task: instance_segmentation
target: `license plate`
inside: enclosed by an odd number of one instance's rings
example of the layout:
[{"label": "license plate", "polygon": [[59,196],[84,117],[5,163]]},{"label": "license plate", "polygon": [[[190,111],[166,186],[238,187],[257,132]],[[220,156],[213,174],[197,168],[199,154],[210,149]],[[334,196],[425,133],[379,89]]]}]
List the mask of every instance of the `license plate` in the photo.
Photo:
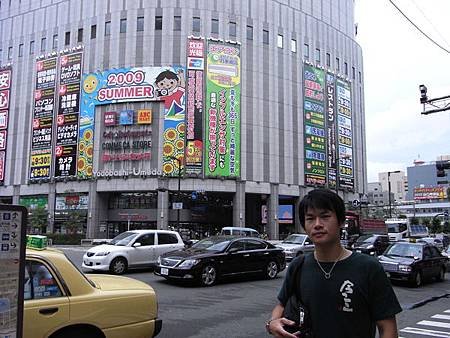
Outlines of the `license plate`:
[{"label": "license plate", "polygon": [[168,269],[166,268],[161,268],[161,275],[168,275]]},{"label": "license plate", "polygon": [[357,253],[361,253],[361,250],[356,250]]}]

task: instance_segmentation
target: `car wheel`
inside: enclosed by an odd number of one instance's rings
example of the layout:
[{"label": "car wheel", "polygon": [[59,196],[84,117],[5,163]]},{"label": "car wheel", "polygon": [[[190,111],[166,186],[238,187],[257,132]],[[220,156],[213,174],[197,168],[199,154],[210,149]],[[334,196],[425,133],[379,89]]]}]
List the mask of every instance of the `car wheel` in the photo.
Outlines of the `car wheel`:
[{"label": "car wheel", "polygon": [[202,286],[211,286],[215,284],[217,279],[217,272],[216,268],[212,265],[206,265],[202,268],[200,278],[200,282]]},{"label": "car wheel", "polygon": [[269,279],[273,279],[277,276],[278,272],[278,266],[276,262],[274,261],[269,261],[268,265],[267,263],[265,274],[266,272],[266,278]]},{"label": "car wheel", "polygon": [[110,264],[110,268],[109,269],[112,274],[120,275],[121,274],[125,273],[127,269],[127,262],[125,258],[121,257],[118,257],[114,259],[113,260]]},{"label": "car wheel", "polygon": [[436,280],[437,278],[437,281],[441,282],[442,281],[445,279],[445,269],[446,268],[442,267],[440,269],[439,275],[438,273]]},{"label": "car wheel", "polygon": [[49,337],[52,338],[77,338],[81,337],[86,338],[104,338],[104,336],[100,331],[99,329],[93,328],[82,327],[78,325],[76,325],[69,328],[66,328],[59,331],[55,334]]},{"label": "car wheel", "polygon": [[413,286],[415,287],[419,287],[421,286],[423,282],[422,273],[419,271],[415,273],[413,281]]}]

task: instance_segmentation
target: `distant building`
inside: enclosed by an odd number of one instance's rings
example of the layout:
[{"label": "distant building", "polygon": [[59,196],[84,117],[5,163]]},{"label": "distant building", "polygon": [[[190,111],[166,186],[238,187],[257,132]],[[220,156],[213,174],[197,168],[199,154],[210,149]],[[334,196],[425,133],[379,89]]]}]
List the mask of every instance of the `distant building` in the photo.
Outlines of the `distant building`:
[{"label": "distant building", "polygon": [[[394,196],[394,200],[391,201],[392,203],[397,202],[401,202],[405,200],[408,189],[408,180],[403,171],[397,172],[391,172],[389,176],[389,180],[391,185],[391,192]],[[382,191],[387,192],[389,191],[388,184],[388,172],[383,172],[378,174],[379,182],[381,183]]]},{"label": "distant building", "polygon": [[[380,182],[370,182],[372,183],[368,183],[368,201],[370,205],[374,205],[378,206],[387,205],[389,204],[389,198],[388,191],[383,191],[382,186]],[[395,201],[394,200],[394,195],[391,191],[391,202]]]}]

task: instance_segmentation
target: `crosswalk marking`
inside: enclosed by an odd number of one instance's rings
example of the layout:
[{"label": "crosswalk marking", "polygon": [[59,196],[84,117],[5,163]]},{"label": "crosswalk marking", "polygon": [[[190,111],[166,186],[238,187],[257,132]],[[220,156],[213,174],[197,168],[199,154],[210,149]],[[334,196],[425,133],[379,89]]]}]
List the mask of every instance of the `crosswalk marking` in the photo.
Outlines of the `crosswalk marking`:
[{"label": "crosswalk marking", "polygon": [[433,315],[432,318],[439,319],[450,320],[450,315],[444,315],[436,314],[438,315]]},{"label": "crosswalk marking", "polygon": [[450,333],[445,332],[441,331],[429,330],[417,328],[409,327],[399,330],[403,333],[408,333],[417,334],[423,336],[429,336],[445,338],[450,338]]},{"label": "crosswalk marking", "polygon": [[419,322],[416,324],[423,325],[436,327],[445,328],[450,328],[450,323],[446,323],[433,321],[424,320]]}]

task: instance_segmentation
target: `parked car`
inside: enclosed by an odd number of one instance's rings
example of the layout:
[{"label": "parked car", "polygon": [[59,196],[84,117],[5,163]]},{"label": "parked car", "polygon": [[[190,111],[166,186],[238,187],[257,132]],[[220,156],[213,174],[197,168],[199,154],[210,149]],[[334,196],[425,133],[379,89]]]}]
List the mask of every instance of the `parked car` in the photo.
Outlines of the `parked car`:
[{"label": "parked car", "polygon": [[276,247],[270,243],[261,239],[255,238],[228,236],[213,236],[199,241],[190,248],[172,252],[161,255],[155,268],[154,273],[169,280],[178,280],[197,281],[203,286],[212,286],[222,277],[255,273],[260,273],[269,279],[275,278],[279,272],[285,268],[285,256],[282,249]]},{"label": "parked car", "polygon": [[252,228],[242,227],[223,227],[220,234],[223,235],[239,236],[254,237],[260,237],[260,236],[259,232]]},{"label": "parked car", "polygon": [[314,245],[311,241],[306,234],[292,234],[287,237],[281,242],[275,245],[280,248],[282,248],[286,256],[286,260],[289,261],[298,256],[305,253],[314,251]]},{"label": "parked car", "polygon": [[178,232],[165,230],[134,230],[122,233],[115,237],[111,242],[91,248],[84,254],[82,266],[84,269],[108,271],[114,274],[122,274],[131,268],[136,268],[149,267],[155,265],[158,257],[164,253],[180,249],[186,247]]},{"label": "parked car", "polygon": [[383,255],[379,256],[379,260],[390,279],[395,280],[406,281],[417,287],[421,286],[424,280],[434,278],[440,281],[445,280],[446,266],[449,259],[441,254],[438,249],[434,246],[424,242],[408,243],[410,242],[397,242],[390,245],[386,250]]},{"label": "parked car", "polygon": [[352,250],[354,251],[371,255],[381,255],[386,249],[389,245],[389,238],[387,235],[374,234],[370,235],[364,235],[360,236],[352,246]]},{"label": "parked car", "polygon": [[162,320],[158,318],[158,306],[154,289],[145,283],[128,277],[105,275],[86,275],[79,271],[61,251],[47,248],[42,250],[26,249],[26,256],[24,294],[24,313],[23,338],[73,338],[77,337],[98,338],[129,337],[138,338],[155,337],[161,330]]},{"label": "parked car", "polygon": [[417,241],[422,242],[426,242],[435,246],[441,251],[445,248],[444,247],[442,240],[437,238],[431,237],[425,237],[417,239]]}]

